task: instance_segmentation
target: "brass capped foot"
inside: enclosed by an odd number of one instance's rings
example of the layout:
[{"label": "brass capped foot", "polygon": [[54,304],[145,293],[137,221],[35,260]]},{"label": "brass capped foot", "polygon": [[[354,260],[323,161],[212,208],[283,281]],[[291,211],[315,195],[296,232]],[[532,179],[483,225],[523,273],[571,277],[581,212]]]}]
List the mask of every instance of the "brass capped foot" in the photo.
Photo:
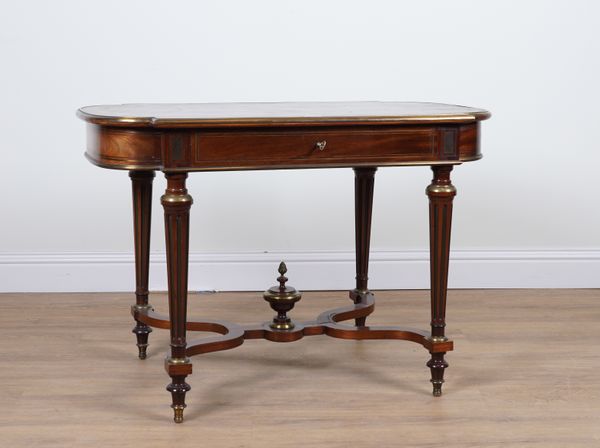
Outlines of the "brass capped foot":
[{"label": "brass capped foot", "polygon": [[285,285],[288,279],[284,274],[287,272],[287,268],[283,260],[279,266],[278,271],[280,275],[277,279],[279,285],[274,286],[263,293],[263,298],[270,303],[271,308],[278,313],[270,325],[272,329],[281,331],[292,330],[295,326],[293,322],[286,314],[294,307],[295,303],[301,299],[301,293],[294,288],[290,286]]},{"label": "brass capped foot", "polygon": [[430,380],[433,386],[433,397],[440,397],[442,394],[442,386],[444,382],[443,375],[444,377],[444,370],[448,367],[448,363],[445,361],[444,357],[445,353],[442,352],[438,353],[432,353],[431,359],[427,362],[427,366],[430,368],[432,376]]},{"label": "brass capped foot", "polygon": [[138,356],[140,360],[145,360],[147,357],[147,348],[148,344],[143,345],[139,344],[137,344],[139,352]]},{"label": "brass capped foot", "polygon": [[145,324],[139,321],[136,321],[136,325],[133,329],[132,332],[136,335],[139,359],[144,360],[147,356],[148,338],[150,333],[152,332],[152,328]]},{"label": "brass capped foot", "polygon": [[184,405],[172,405],[172,406],[174,413],[174,422],[177,423],[182,423],[183,421],[183,413],[186,406]]},{"label": "brass capped foot", "polygon": [[[185,381],[187,373],[183,375],[177,374],[177,370],[185,369],[185,372],[191,373],[191,365],[186,358],[176,358],[175,359],[167,358],[167,367],[173,371],[169,374],[172,375],[172,382],[167,386],[167,390],[172,394],[172,402],[171,407],[174,412],[174,419],[175,423],[183,423],[183,412],[186,406],[185,401],[185,394],[192,388]],[[177,362],[177,360],[181,360],[183,362]]]}]

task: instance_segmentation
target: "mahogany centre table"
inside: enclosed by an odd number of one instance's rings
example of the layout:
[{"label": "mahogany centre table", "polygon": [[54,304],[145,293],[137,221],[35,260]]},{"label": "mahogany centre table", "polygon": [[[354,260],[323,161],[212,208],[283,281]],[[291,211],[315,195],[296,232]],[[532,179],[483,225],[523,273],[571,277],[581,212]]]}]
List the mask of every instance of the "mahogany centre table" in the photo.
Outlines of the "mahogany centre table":
[{"label": "mahogany centre table", "polygon": [[[238,347],[247,339],[261,338],[278,342],[292,342],[311,335],[325,335],[346,339],[395,339],[416,342],[429,351],[431,357],[427,364],[431,371],[434,396],[440,396],[446,362],[443,356],[454,347],[445,334],[445,317],[453,198],[457,192],[449,177],[453,166],[480,158],[480,122],[491,116],[486,110],[432,103],[374,102],[347,102],[340,103],[140,104],[89,106],[78,110],[78,116],[87,122],[87,159],[100,167],[127,170],[132,181],[133,197],[136,280],[136,303],[132,306],[139,357],[145,359],[149,333],[156,327],[170,330],[170,352],[165,361],[165,368],[172,381],[166,388],[171,394],[175,422],[182,423],[186,392],[191,389],[185,380],[192,372],[191,356]],[[277,313],[271,322],[245,326],[214,320],[193,320],[187,318],[189,215],[192,199],[186,188],[187,173],[197,171],[278,169],[351,168],[355,171],[355,211],[356,287],[349,292],[353,305],[324,312],[311,322],[293,322],[287,314],[302,295],[287,284],[285,263],[280,264],[279,285],[266,290],[263,297]],[[429,165],[433,171],[433,180],[426,190],[429,199],[431,304],[431,332],[399,327],[366,326],[366,318],[374,309],[374,298],[367,285],[374,176],[378,166]],[[168,279],[169,317],[156,313],[148,301],[148,284],[152,180],[157,169],[165,174],[168,186],[161,200],[164,209]],[[213,332],[220,335],[188,343],[186,337],[187,330]],[[354,319],[354,325],[341,323]]]}]

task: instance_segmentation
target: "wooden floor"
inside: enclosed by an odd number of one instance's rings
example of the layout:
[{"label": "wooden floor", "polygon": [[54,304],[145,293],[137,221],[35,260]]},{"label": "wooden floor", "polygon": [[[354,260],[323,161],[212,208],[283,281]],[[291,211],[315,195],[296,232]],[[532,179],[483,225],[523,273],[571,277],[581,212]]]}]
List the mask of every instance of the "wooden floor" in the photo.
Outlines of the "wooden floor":
[{"label": "wooden floor", "polygon": [[[251,340],[234,350],[193,357],[194,373],[188,380],[192,387],[187,399],[186,420],[181,426],[173,424],[163,360],[168,344],[168,332],[156,329],[150,336],[149,359],[138,361],[129,311],[131,294],[0,294],[0,446],[5,447],[262,447],[545,447],[600,447],[600,292],[596,290],[472,290],[450,292],[447,333],[455,340],[455,351],[449,354],[443,397],[433,399],[426,366],[428,354],[421,346],[403,341],[344,341],[321,336],[308,337],[291,345]],[[228,319],[246,324],[267,320],[272,312],[257,293],[224,293],[213,295],[191,294],[189,315]],[[372,324],[398,324],[428,328],[428,296],[426,291],[377,291],[377,308],[368,322]],[[325,309],[348,304],[346,293],[307,293],[292,314],[296,319],[311,319]],[[165,294],[153,294],[152,301],[158,311],[166,312]]]}]

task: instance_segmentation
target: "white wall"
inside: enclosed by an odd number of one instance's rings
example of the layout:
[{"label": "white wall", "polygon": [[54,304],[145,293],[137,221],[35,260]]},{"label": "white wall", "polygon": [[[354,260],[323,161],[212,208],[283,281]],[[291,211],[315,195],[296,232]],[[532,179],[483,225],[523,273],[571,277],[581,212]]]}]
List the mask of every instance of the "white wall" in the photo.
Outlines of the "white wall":
[{"label": "white wall", "polygon": [[[126,173],[99,169],[83,159],[84,126],[73,114],[79,106],[104,103],[334,100],[406,100],[447,102],[488,108],[494,116],[483,124],[483,161],[457,167],[453,178],[458,190],[452,243],[460,266],[462,256],[472,261],[453,272],[452,286],[600,286],[600,202],[597,195],[600,53],[600,3],[592,0],[516,1],[294,1],[42,1],[22,0],[0,3],[0,122],[3,172],[0,181],[3,209],[0,234],[0,290],[93,290],[130,289],[132,239],[129,182]],[[352,286],[353,174],[351,170],[296,171],[193,174],[188,185],[193,197],[191,249],[199,265],[190,285],[197,288],[260,289],[270,285],[279,256],[305,262],[293,283],[301,289]],[[427,205],[424,189],[431,177],[427,168],[386,168],[377,174],[372,246],[376,260],[371,275],[374,287],[426,287]],[[164,252],[162,217],[157,198],[165,184],[161,177],[156,182],[152,244],[155,251]],[[164,289],[164,274],[157,254],[152,287]],[[333,282],[323,278],[338,269],[350,276]],[[277,207],[290,211],[290,219],[265,213]],[[337,261],[322,265],[316,250]],[[408,268],[404,274],[389,269],[391,265]]]}]

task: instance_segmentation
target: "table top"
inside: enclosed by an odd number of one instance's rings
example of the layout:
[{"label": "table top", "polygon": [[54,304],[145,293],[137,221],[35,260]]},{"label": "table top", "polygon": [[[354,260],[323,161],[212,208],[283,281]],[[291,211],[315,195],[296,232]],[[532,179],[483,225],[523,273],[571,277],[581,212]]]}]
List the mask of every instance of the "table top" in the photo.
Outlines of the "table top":
[{"label": "table top", "polygon": [[100,105],[84,107],[78,110],[78,116],[87,122],[107,126],[165,128],[206,127],[289,126],[300,125],[304,126],[346,124],[350,125],[361,124],[403,124],[470,123],[490,118],[490,113],[485,110],[456,105],[421,102],[274,102],[270,103],[248,102],[249,103],[144,104]]}]

